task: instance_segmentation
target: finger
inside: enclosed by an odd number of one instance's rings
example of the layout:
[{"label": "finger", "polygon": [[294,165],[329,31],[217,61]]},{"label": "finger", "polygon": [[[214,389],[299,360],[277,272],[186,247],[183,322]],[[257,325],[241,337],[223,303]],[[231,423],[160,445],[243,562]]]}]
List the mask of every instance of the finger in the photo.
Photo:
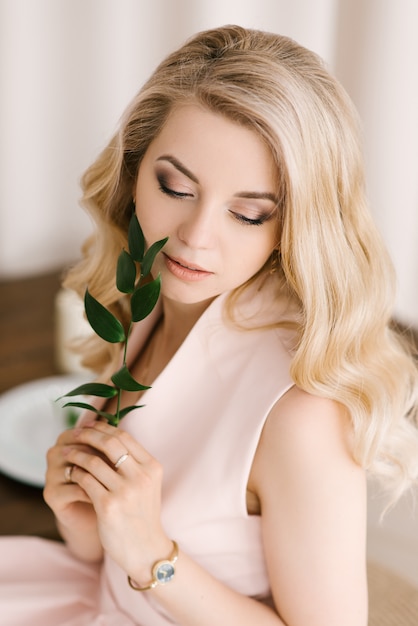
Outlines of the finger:
[{"label": "finger", "polygon": [[132,445],[130,436],[126,437],[121,436],[121,433],[115,428],[101,423],[88,428],[83,428],[77,435],[78,442],[93,448],[103,455],[105,455],[114,469],[119,469],[123,464],[125,469],[127,458],[127,454],[131,456],[136,460],[139,461],[134,455],[137,450]]},{"label": "finger", "polygon": [[66,485],[65,494],[63,500],[66,504],[70,503],[79,502],[83,502],[91,504],[91,499],[80,485],[73,481],[72,483]]},{"label": "finger", "polygon": [[44,500],[56,514],[60,511],[64,510],[69,505],[79,502],[91,504],[91,501],[89,497],[82,487],[75,483],[70,483],[63,485],[62,483],[58,486],[56,482],[47,481],[44,488],[43,493]]},{"label": "finger", "polygon": [[77,501],[89,501],[88,497],[78,485],[74,485],[73,476],[73,472],[74,468],[73,464],[66,463],[65,465],[61,464],[53,467],[48,467],[45,478],[44,497],[46,492],[53,500],[59,500],[72,501],[76,495]]},{"label": "finger", "polygon": [[[77,444],[62,446],[55,446],[47,451],[47,463],[46,480],[55,482],[53,484],[70,484],[72,481],[72,472],[73,464],[69,463],[68,458],[68,451],[72,448],[77,448],[81,451],[92,454],[102,454],[99,453],[89,446]],[[108,462],[107,458],[102,455],[101,456]]]},{"label": "finger", "polygon": [[75,443],[76,439],[77,432],[78,428],[71,428],[65,430],[61,432],[56,441],[56,445],[66,445],[71,443]]},{"label": "finger", "polygon": [[68,453],[69,449],[76,449],[85,453],[98,456],[105,462],[109,465],[113,467],[113,463],[109,460],[107,456],[97,449],[91,446],[77,442],[71,445],[64,446],[59,450],[60,456],[66,466],[68,463]]},{"label": "finger", "polygon": [[99,455],[87,453],[78,448],[74,447],[67,452],[67,463],[74,466],[71,472],[71,481],[83,485],[82,479],[83,475],[79,470],[89,474],[99,483],[109,490],[113,489],[117,486],[117,482],[120,478],[111,466]]},{"label": "finger", "polygon": [[103,434],[103,436],[107,436],[117,440],[120,444],[120,448],[118,448],[120,455],[112,458],[113,463],[116,463],[122,453],[123,455],[122,448],[125,454],[127,452],[137,460],[140,464],[145,464],[151,460],[151,456],[143,446],[128,433],[121,428],[114,427],[105,422],[100,421],[91,425],[91,430]]},{"label": "finger", "polygon": [[96,422],[93,420],[91,420],[81,426],[77,425],[71,428],[66,429],[60,433],[58,437],[55,445],[64,445],[76,442],[78,432],[85,427],[89,427],[94,426]]}]

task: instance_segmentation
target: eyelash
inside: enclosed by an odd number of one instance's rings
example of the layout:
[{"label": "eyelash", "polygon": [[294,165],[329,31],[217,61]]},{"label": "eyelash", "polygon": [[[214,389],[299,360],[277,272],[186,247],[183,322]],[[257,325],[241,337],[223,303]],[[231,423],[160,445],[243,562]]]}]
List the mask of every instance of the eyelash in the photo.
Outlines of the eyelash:
[{"label": "eyelash", "polygon": [[[235,212],[231,212],[234,218],[239,222],[244,225],[251,226],[259,226],[263,224],[269,218],[264,216],[257,218],[249,218],[245,216]],[[171,189],[164,184],[162,180],[159,180],[159,188],[161,192],[175,199],[181,199],[193,196],[187,193],[177,192]]]},{"label": "eyelash", "polygon": [[263,217],[257,218],[249,218],[243,215],[236,213],[232,213],[235,219],[241,223],[245,225],[250,225],[259,226],[263,224],[266,220],[267,218]]},{"label": "eyelash", "polygon": [[169,188],[161,181],[159,181],[159,189],[165,194],[176,199],[180,199],[188,197],[191,197],[192,194],[177,192]]}]

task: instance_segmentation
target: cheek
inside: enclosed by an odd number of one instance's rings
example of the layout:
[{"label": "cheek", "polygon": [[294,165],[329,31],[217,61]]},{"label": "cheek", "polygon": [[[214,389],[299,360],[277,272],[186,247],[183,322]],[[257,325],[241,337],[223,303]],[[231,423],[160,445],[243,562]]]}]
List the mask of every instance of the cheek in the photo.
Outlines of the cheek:
[{"label": "cheek", "polygon": [[136,188],[136,213],[141,226],[150,223],[151,225],[154,219],[155,212],[154,208],[158,199],[156,192],[152,185],[150,176],[140,170],[138,177]]},{"label": "cheek", "polygon": [[[241,248],[235,252],[239,264],[240,262],[248,266],[252,266],[258,269],[262,267],[271,255],[277,243],[277,239],[274,231],[273,230],[262,233],[256,233],[256,237],[253,232],[251,237],[239,247]],[[255,227],[246,227],[256,229],[261,227],[253,226]]]},{"label": "cheek", "polygon": [[231,273],[241,282],[244,282],[256,274],[266,263],[270,257],[274,244],[268,240],[264,240],[261,242],[253,242],[248,245],[235,249],[230,255],[228,264],[231,269]]},{"label": "cheek", "polygon": [[140,194],[137,195],[136,208],[136,215],[147,240],[153,237],[153,234],[158,231],[158,225],[161,221],[158,209],[158,204],[156,201],[155,194],[142,190]]}]

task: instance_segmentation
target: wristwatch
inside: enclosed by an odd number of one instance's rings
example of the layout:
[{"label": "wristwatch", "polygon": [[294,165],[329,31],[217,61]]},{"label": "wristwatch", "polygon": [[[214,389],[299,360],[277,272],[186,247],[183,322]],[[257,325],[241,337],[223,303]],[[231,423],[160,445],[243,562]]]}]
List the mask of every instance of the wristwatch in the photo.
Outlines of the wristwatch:
[{"label": "wristwatch", "polygon": [[128,582],[132,589],[139,591],[146,591],[154,588],[159,585],[164,585],[172,581],[175,575],[175,564],[178,558],[178,544],[173,540],[173,550],[168,559],[156,561],[152,568],[152,580],[146,587],[138,587],[128,574]]}]

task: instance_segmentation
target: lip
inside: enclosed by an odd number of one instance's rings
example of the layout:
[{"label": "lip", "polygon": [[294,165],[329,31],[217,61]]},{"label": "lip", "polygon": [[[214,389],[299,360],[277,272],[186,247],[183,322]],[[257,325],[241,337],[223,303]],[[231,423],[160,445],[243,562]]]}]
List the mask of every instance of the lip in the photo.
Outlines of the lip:
[{"label": "lip", "polygon": [[180,279],[190,281],[190,282],[202,280],[213,274],[213,273],[194,263],[189,262],[179,257],[172,257],[163,252],[163,256],[166,266],[170,272]]}]

